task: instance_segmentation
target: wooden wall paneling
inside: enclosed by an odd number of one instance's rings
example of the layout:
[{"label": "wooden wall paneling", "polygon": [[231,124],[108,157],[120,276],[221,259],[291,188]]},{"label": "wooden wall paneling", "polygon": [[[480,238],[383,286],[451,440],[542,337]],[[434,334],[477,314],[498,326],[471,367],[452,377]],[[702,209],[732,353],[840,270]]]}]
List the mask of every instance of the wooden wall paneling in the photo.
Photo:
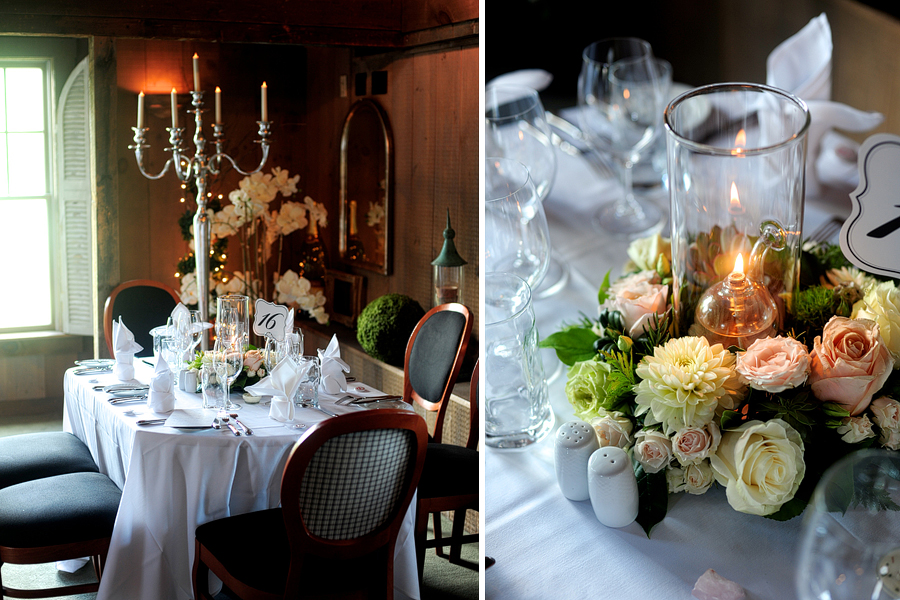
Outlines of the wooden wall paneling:
[{"label": "wooden wall paneling", "polygon": [[[117,134],[115,120],[109,117],[117,114],[116,55],[116,41],[110,38],[93,37],[89,44],[91,88],[91,116],[94,139],[94,154],[92,158],[92,174],[96,215],[94,235],[97,251],[94,275],[96,279],[94,304],[97,308],[97,315],[101,315],[106,298],[119,281],[119,271],[118,164]],[[102,319],[98,318],[95,323],[94,346],[95,356],[105,356],[108,352],[104,339]]]},{"label": "wooden wall paneling", "polygon": [[468,20],[477,20],[479,16],[479,0],[416,0],[403,2],[402,19],[402,31],[409,32],[423,30]]}]

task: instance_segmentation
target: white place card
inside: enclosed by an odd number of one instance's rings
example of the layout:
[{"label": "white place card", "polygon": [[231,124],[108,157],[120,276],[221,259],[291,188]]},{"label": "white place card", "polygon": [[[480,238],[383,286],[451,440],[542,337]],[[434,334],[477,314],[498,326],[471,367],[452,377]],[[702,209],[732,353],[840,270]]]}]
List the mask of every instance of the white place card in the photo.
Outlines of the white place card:
[{"label": "white place card", "polygon": [[283,341],[284,339],[286,325],[289,313],[289,308],[283,305],[279,305],[260,298],[255,301],[255,314],[253,326],[254,333],[262,337],[270,337],[278,341]]}]

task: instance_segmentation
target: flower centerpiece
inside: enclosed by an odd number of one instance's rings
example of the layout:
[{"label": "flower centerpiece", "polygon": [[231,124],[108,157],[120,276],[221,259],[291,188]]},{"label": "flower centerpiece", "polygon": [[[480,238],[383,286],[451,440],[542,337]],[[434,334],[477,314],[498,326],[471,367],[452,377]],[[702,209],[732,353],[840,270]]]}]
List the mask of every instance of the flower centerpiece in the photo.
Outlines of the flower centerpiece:
[{"label": "flower centerpiece", "polygon": [[742,347],[725,347],[698,335],[674,336],[670,242],[658,235],[631,243],[626,274],[610,284],[608,273],[598,293],[598,317],[585,317],[542,340],[541,346],[555,349],[560,360],[569,367],[565,391],[577,417],[593,425],[601,446],[617,445],[632,455],[640,492],[639,522],[647,533],[665,516],[669,493],[703,494],[716,484],[725,487],[728,503],[737,511],[786,521],[802,512],[825,469],[848,452],[873,445],[893,450],[900,448],[900,293],[896,281],[872,277],[850,266],[836,245],[806,243],[802,253],[801,285],[781,329]]},{"label": "flower centerpiece", "polygon": [[[223,206],[221,195],[209,203],[212,239],[211,275],[214,280],[209,288],[218,296],[229,293],[245,294],[252,300],[277,296],[279,302],[286,302],[305,312],[320,322],[328,322],[328,317],[323,308],[325,300],[321,290],[312,289],[308,281],[290,270],[281,275],[281,262],[284,236],[306,228],[314,221],[320,228],[327,224],[327,209],[307,195],[301,203],[286,199],[298,193],[299,174],[291,177],[287,170],[276,167],[267,174],[260,172],[244,177],[228,195],[228,203]],[[178,274],[181,280],[181,295],[186,304],[197,303],[197,287],[192,253],[178,264]],[[242,269],[233,273],[224,270],[228,237],[237,238],[240,248]],[[191,214],[188,210],[181,224],[190,239]],[[268,273],[274,262],[274,269],[271,279]],[[276,198],[282,197],[279,205]]]},{"label": "flower centerpiece", "polygon": [[[243,391],[245,387],[258,383],[262,378],[266,376],[266,370],[264,366],[264,351],[251,345],[243,354],[243,365],[240,373],[232,384],[231,389],[238,392]],[[203,366],[212,364],[214,351],[196,352],[193,360],[187,364],[187,368],[195,372],[199,372]]]}]

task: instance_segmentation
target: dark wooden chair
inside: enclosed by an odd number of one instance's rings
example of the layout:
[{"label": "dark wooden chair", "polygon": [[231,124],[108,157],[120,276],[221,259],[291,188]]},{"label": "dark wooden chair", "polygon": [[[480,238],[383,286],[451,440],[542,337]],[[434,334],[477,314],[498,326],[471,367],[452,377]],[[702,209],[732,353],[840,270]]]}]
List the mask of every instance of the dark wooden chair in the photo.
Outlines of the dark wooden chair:
[{"label": "dark wooden chair", "polygon": [[0,566],[5,563],[23,565],[44,563],[91,556],[98,582],[43,589],[15,589],[0,583],[1,595],[19,598],[44,598],[93,592],[98,589],[122,492],[107,476],[96,472],[77,472],[45,477],[8,486],[0,490]]},{"label": "dark wooden chair", "polygon": [[122,317],[125,324],[134,335],[136,342],[142,346],[143,350],[135,355],[141,357],[153,355],[151,329],[157,326],[165,325],[168,318],[180,299],[179,294],[171,287],[163,283],[151,280],[140,279],[124,282],[113,289],[105,303],[103,320],[104,326],[104,334],[109,353],[113,357],[113,322]]},{"label": "dark wooden chair", "polygon": [[[471,380],[470,392],[469,431],[466,446],[437,443],[429,443],[422,476],[418,489],[415,533],[420,586],[422,580],[426,548],[434,547],[438,556],[444,556],[443,547],[450,546],[449,561],[478,570],[478,564],[461,562],[461,549],[463,544],[478,541],[478,534],[464,534],[466,510],[479,510],[480,489],[478,444],[479,440],[479,361],[476,361]],[[441,511],[453,511],[453,526],[450,538],[443,538],[440,525],[440,515]],[[427,539],[427,522],[430,514],[434,517],[434,539]],[[442,406],[441,413],[447,409]]]},{"label": "dark wooden chair", "polygon": [[466,306],[456,302],[435,306],[422,317],[408,340],[404,364],[404,380],[403,397],[404,401],[417,404],[427,411],[437,412],[432,441],[441,442],[446,403],[452,393],[468,346],[472,327],[471,313]]},{"label": "dark wooden chair", "polygon": [[71,433],[58,431],[14,435],[0,438],[0,489],[28,481],[69,473],[82,472],[99,472],[88,447]]},{"label": "dark wooden chair", "polygon": [[229,517],[205,523],[197,528],[193,575],[195,599],[212,599],[208,587],[209,571],[223,581],[229,596],[245,599],[330,598],[352,597],[393,598],[393,557],[397,537],[420,476],[427,443],[427,430],[423,419],[409,410],[384,409],[346,414],[318,423],[293,447],[282,475],[281,507]]}]

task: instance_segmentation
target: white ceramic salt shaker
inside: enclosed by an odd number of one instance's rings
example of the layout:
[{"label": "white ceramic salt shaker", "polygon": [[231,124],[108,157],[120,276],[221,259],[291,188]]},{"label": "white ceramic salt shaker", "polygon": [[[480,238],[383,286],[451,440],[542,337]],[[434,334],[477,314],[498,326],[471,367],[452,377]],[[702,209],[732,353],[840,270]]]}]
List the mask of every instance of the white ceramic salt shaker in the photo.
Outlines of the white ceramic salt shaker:
[{"label": "white ceramic salt shaker", "polygon": [[561,425],[557,432],[555,444],[555,465],[558,483],[563,495],[570,500],[579,501],[588,500],[590,496],[588,489],[587,467],[591,454],[600,447],[593,427],[583,421],[569,421]]},{"label": "white ceramic salt shaker", "polygon": [[588,466],[588,479],[590,499],[595,515],[601,523],[609,527],[623,527],[633,522],[638,515],[638,489],[630,458],[621,448],[609,446],[596,450],[591,456]]}]

